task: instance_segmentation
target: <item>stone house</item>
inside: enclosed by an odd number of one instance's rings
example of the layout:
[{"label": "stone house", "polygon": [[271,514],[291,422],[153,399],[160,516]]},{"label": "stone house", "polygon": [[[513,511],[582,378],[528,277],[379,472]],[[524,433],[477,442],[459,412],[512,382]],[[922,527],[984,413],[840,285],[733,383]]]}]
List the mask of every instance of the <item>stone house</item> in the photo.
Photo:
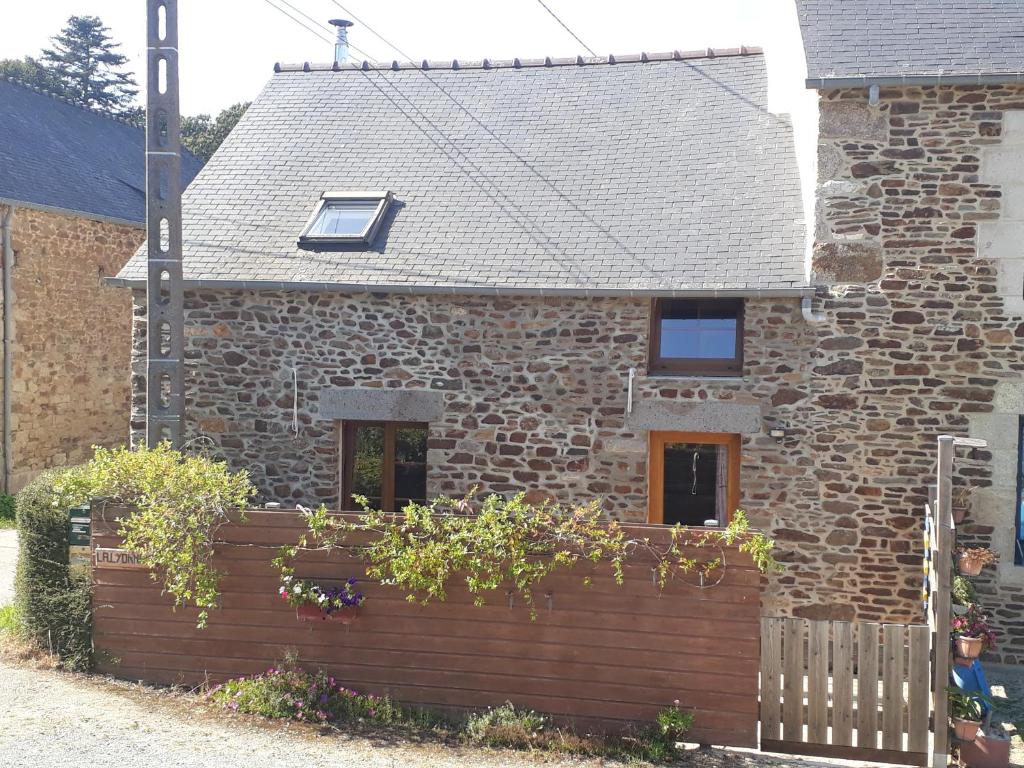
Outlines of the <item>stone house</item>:
[{"label": "stone house", "polygon": [[[129,402],[128,352],[130,299],[103,279],[116,274],[144,240],[145,194],[144,136],[141,129],[0,78],[0,250],[2,254],[3,359],[0,421],[2,436],[2,491],[14,493],[46,468],[82,462],[90,456],[92,444],[121,445],[129,439],[123,418]],[[185,163],[187,181],[195,176],[202,164],[190,154]]]},{"label": "stone house", "polygon": [[[1016,129],[1024,88],[1010,82],[1024,62],[999,24],[977,26],[974,41],[948,19],[950,0],[881,6],[867,22],[846,3],[798,3],[811,86],[819,91],[815,222],[804,216],[798,159],[791,119],[767,109],[765,59],[758,48],[571,60],[282,66],[184,199],[188,431],[208,438],[234,466],[248,469],[268,501],[346,506],[353,492],[393,510],[407,500],[479,490],[574,502],[597,500],[617,519],[658,523],[722,523],[739,507],[775,538],[788,569],[767,588],[765,609],[809,618],[921,621],[921,523],[938,433],[987,437],[992,448],[959,458],[960,481],[974,489],[968,535],[1000,547],[1004,560],[985,589],[1004,631],[1003,660],[1024,658],[1019,618],[1024,569],[1014,565],[1024,332],[1013,191],[1020,183]],[[113,281],[135,289],[133,430],[144,428],[145,254],[142,250]],[[941,52],[1006,49],[1002,81],[989,62]],[[928,47],[906,30],[928,18]],[[954,62],[939,73],[927,57]]]}]

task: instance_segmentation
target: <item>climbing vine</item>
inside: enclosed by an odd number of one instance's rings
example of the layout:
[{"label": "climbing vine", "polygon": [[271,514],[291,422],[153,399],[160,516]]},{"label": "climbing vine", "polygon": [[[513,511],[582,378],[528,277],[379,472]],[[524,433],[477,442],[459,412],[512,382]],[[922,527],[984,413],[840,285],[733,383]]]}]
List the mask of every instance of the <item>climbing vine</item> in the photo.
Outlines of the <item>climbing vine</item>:
[{"label": "climbing vine", "polygon": [[[668,543],[632,536],[616,521],[607,521],[597,503],[566,510],[552,503],[530,504],[521,493],[509,500],[496,495],[486,496],[475,511],[469,497],[459,500],[441,497],[426,505],[412,503],[395,516],[371,508],[366,498],[356,497],[363,510],[354,520],[330,515],[324,507],[304,513],[308,529],[294,545],[283,547],[274,562],[284,577],[294,575],[294,559],[303,550],[355,549],[366,562],[366,576],[386,585],[393,585],[404,591],[410,602],[445,601],[454,581],[465,585],[477,606],[485,603],[485,594],[506,586],[519,595],[535,616],[533,589],[549,574],[587,562],[607,567],[616,584],[623,584],[627,562],[636,561],[650,562],[655,583],[662,589],[670,579],[691,576],[697,586],[710,587],[720,582],[726,568],[726,548],[733,545],[750,554],[762,573],[780,568],[771,556],[773,542],[759,532],[751,532],[745,514],[739,510],[727,528],[696,530],[678,526],[669,529]],[[691,552],[708,548],[710,557],[698,560]]]},{"label": "climbing vine", "polygon": [[229,521],[228,511],[244,510],[255,492],[245,472],[231,473],[225,464],[201,455],[190,455],[172,449],[169,443],[162,443],[155,448],[115,449],[96,448],[94,458],[85,465],[61,477],[55,495],[81,502],[93,498],[101,498],[125,505],[131,510],[119,522],[119,532],[127,549],[138,554],[142,563],[153,570],[153,578],[162,580],[164,590],[172,595],[179,606],[192,605],[199,608],[198,627],[206,627],[209,610],[218,604],[220,575],[213,563],[214,546],[218,529]]}]

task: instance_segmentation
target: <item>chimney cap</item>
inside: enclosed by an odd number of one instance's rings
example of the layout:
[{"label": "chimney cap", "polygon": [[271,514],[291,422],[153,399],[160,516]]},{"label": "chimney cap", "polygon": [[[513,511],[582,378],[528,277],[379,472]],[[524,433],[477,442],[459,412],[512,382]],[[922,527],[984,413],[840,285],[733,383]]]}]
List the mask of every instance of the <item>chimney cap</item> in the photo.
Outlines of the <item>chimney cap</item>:
[{"label": "chimney cap", "polygon": [[337,18],[329,20],[329,24],[339,27],[345,28],[349,27],[354,26],[354,22],[344,19]]}]

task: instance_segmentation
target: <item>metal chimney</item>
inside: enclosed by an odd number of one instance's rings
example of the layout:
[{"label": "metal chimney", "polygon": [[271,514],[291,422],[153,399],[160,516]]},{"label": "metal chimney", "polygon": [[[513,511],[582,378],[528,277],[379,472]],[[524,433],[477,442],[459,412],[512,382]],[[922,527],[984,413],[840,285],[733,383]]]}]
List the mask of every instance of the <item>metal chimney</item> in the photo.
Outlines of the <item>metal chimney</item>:
[{"label": "metal chimney", "polygon": [[332,19],[328,22],[337,28],[337,32],[334,61],[339,64],[347,62],[349,52],[348,48],[347,31],[348,27],[353,26],[353,22],[343,19]]}]

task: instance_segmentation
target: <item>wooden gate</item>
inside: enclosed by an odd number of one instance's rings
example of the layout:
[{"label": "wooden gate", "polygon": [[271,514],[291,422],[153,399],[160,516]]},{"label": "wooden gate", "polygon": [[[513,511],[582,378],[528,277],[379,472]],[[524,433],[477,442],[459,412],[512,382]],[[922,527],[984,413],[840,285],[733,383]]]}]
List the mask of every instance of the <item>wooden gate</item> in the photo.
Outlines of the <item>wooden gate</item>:
[{"label": "wooden gate", "polygon": [[930,632],[928,626],[805,620],[789,618],[761,618],[761,749],[767,751],[917,765],[928,765],[931,700]]}]

